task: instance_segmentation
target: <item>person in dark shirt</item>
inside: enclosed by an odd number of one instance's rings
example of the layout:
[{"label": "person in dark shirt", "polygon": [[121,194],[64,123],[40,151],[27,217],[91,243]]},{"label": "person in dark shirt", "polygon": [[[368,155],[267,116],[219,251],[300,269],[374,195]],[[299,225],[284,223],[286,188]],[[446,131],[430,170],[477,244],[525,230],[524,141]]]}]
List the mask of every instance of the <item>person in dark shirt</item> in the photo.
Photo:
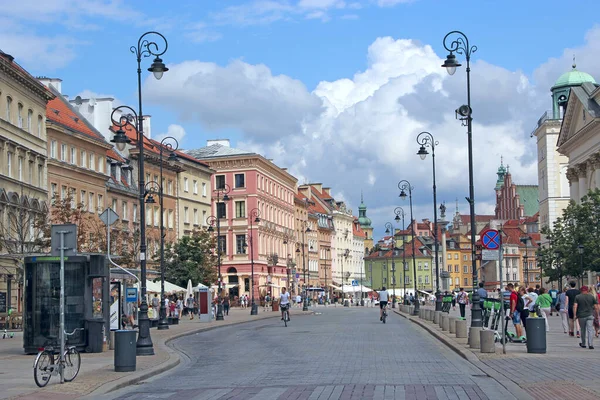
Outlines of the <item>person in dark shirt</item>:
[{"label": "person in dark shirt", "polygon": [[540,289],[540,285],[538,284],[536,284],[535,293],[539,295],[540,293],[539,294]]},{"label": "person in dark shirt", "polygon": [[577,282],[574,281],[569,282],[570,289],[567,290],[566,295],[568,299],[568,306],[569,328],[569,335],[574,337],[574,331],[576,330],[577,337],[580,337],[579,326],[579,321],[577,321],[573,312],[573,306],[575,303],[575,297],[580,294],[579,290],[575,288]]},{"label": "person in dark shirt", "polygon": [[588,293],[588,286],[581,286],[581,293],[575,297],[573,309],[574,309],[575,316],[580,323],[581,329],[581,340],[580,347],[585,348],[586,346],[586,336],[587,338],[587,344],[590,349],[594,349],[593,344],[593,340],[595,332],[593,325],[594,315],[594,311],[598,309],[598,302],[596,296]]}]

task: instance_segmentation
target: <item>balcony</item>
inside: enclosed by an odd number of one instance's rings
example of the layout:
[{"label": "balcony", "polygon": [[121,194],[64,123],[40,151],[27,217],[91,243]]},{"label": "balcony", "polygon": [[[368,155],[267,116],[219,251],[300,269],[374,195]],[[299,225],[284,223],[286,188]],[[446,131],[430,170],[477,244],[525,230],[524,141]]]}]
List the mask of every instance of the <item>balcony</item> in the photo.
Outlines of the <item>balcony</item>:
[{"label": "balcony", "polygon": [[532,131],[529,137],[533,137],[535,133],[544,123],[545,122],[550,120],[555,121],[560,121],[560,119],[554,119],[553,116],[553,111],[551,110],[546,110],[538,120],[536,125],[534,129]]}]

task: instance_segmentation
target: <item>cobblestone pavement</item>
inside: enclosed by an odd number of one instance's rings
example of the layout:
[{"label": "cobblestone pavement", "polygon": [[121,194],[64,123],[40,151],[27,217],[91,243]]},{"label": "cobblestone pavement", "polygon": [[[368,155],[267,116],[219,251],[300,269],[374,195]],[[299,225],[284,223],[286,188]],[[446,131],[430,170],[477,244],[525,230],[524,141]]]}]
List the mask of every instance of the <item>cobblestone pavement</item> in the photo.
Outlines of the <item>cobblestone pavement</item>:
[{"label": "cobblestone pavement", "polygon": [[174,370],[135,386],[112,393],[110,397],[91,397],[123,400],[146,399],[326,399],[515,399],[504,387],[405,319],[392,313],[385,325],[379,322],[377,308],[321,308],[316,315],[294,316],[286,329],[280,320],[271,319],[202,333],[179,339],[173,343],[174,347],[187,355],[186,361]]}]

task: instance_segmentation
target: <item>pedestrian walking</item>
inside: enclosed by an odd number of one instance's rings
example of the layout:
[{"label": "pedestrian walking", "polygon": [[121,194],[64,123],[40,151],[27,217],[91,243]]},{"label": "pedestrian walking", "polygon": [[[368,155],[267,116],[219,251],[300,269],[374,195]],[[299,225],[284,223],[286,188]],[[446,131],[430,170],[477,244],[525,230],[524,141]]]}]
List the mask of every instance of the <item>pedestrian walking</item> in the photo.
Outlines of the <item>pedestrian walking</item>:
[{"label": "pedestrian walking", "polygon": [[550,328],[548,319],[549,319],[552,301],[551,296],[547,293],[545,288],[541,287],[539,289],[539,294],[536,301],[536,305],[538,305],[545,321],[546,332],[549,332]]},{"label": "pedestrian walking", "polygon": [[567,288],[568,287],[564,287],[562,291],[558,296],[557,303],[558,311],[561,318],[562,325],[564,333],[567,334],[569,331],[569,327],[568,304],[568,297],[566,296]]},{"label": "pedestrian walking", "polygon": [[191,293],[186,301],[187,303],[188,312],[191,320],[194,318],[194,306],[195,300],[192,293]]},{"label": "pedestrian walking", "polygon": [[153,299],[152,297],[152,306],[154,319],[158,319],[159,317],[160,300],[155,292]]},{"label": "pedestrian walking", "polygon": [[460,288],[460,290],[457,296],[457,301],[459,305],[461,318],[465,318],[466,307],[468,303],[469,302],[467,293],[464,290],[464,288]]},{"label": "pedestrian walking", "polygon": [[568,298],[568,302],[569,330],[569,335],[574,337],[574,332],[576,332],[576,335],[579,339],[580,335],[580,331],[579,322],[576,318],[573,309],[575,302],[575,297],[580,294],[579,290],[575,288],[576,284],[575,280],[568,283],[570,287],[565,294]]},{"label": "pedestrian walking", "polygon": [[586,348],[586,338],[587,340],[587,347],[590,349],[594,349],[593,345],[593,341],[595,333],[593,323],[594,316],[593,314],[594,310],[598,310],[598,302],[597,297],[590,294],[587,286],[582,286],[580,290],[580,294],[575,297],[575,301],[573,307],[573,309],[575,316],[580,323],[581,331],[581,340],[580,347]]},{"label": "pedestrian walking", "polygon": [[227,315],[228,317],[228,313],[230,308],[230,300],[229,296],[226,296],[223,301],[223,310],[226,316]]}]

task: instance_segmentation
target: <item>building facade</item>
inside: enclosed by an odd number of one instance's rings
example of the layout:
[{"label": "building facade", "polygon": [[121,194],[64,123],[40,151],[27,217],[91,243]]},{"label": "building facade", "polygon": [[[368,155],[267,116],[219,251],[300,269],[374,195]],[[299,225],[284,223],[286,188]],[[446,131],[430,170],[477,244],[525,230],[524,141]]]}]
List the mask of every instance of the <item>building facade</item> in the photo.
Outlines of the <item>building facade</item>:
[{"label": "building facade", "polygon": [[0,292],[5,301],[5,306],[0,310],[0,314],[4,314],[11,308],[18,312],[22,312],[22,261],[23,253],[36,251],[34,242],[38,235],[32,225],[36,219],[41,218],[48,213],[47,159],[46,104],[54,98],[53,94],[19,65],[12,56],[0,51],[0,220],[2,248],[0,252]]},{"label": "building facade", "polygon": [[538,185],[517,185],[513,183],[512,178],[508,168],[504,168],[502,161],[497,173],[498,178],[495,189],[496,193],[496,197],[495,218],[503,220],[524,218],[533,216],[539,211],[538,196]]},{"label": "building facade", "polygon": [[[244,293],[251,294],[251,265],[254,260],[254,288],[255,298],[269,293],[273,296],[278,296],[281,287],[286,285],[289,248],[289,238],[294,236],[295,217],[294,198],[297,180],[285,170],[258,154],[230,147],[228,140],[208,141],[207,147],[186,151],[189,155],[205,163],[215,172],[212,177],[212,215],[220,220],[220,234],[218,240],[223,251],[221,273],[229,295],[234,297]],[[259,222],[255,222],[254,210],[258,210]],[[225,192],[230,200],[222,201]],[[244,247],[244,243],[248,243],[248,253]],[[251,225],[249,219],[254,219]]]}]

